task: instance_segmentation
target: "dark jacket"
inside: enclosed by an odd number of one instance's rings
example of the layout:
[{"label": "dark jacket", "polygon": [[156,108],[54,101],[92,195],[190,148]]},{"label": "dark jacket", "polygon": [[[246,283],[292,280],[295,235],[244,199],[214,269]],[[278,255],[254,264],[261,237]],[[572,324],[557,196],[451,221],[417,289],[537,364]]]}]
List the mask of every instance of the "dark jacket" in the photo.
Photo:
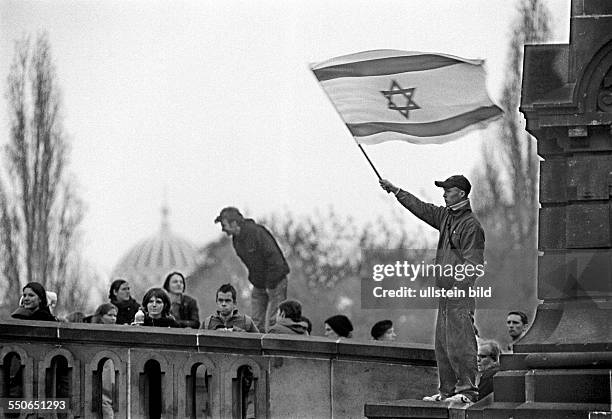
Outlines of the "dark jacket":
[{"label": "dark jacket", "polygon": [[245,219],[240,226],[240,233],[233,236],[233,245],[238,256],[246,266],[249,272],[249,280],[256,288],[275,288],[278,284],[289,272],[289,267],[281,250],[273,236],[266,228],[256,223],[251,219]]},{"label": "dark jacket", "polygon": [[268,333],[275,334],[291,334],[308,335],[307,328],[308,330],[308,325],[306,321],[301,321],[297,322],[291,319],[287,318],[280,318],[270,329]]},{"label": "dark jacket", "polygon": [[[484,264],[484,254],[485,238],[483,229],[471,210],[469,202],[463,207],[456,210],[423,202],[408,192],[402,190],[396,195],[399,202],[416,216],[440,232],[436,255],[436,265],[448,265],[469,264],[475,266]],[[473,284],[476,277],[474,275],[458,282],[454,277],[437,276],[436,283],[440,288],[451,289],[454,285],[463,290]]]},{"label": "dark jacket", "polygon": [[20,307],[11,314],[12,319],[13,318],[25,320],[51,321],[58,321],[56,317],[52,315],[48,309],[39,309],[32,311],[22,307]]},{"label": "dark jacket", "polygon": [[198,305],[196,299],[182,293],[180,302],[174,303],[171,304],[170,312],[175,318],[180,327],[184,328],[188,327],[197,329],[200,325]]},{"label": "dark jacket", "polygon": [[140,306],[132,297],[126,302],[119,302],[116,300],[110,300],[118,309],[116,324],[130,324],[134,321],[134,317]]},{"label": "dark jacket", "polygon": [[163,317],[156,319],[151,318],[148,314],[145,314],[144,326],[164,327],[168,327],[179,328],[180,326],[174,318],[173,316],[169,316]]},{"label": "dark jacket", "polygon": [[492,392],[493,392],[493,377],[496,373],[500,371],[500,366],[498,365],[488,369],[484,371],[480,377],[478,387],[478,395],[479,399],[482,399]]},{"label": "dark jacket", "polygon": [[244,331],[252,333],[259,333],[258,329],[251,318],[245,314],[240,313],[238,309],[235,309],[230,317],[226,320],[217,312],[206,319],[201,327],[202,329],[213,330],[222,328],[225,329],[233,329],[236,331]]}]

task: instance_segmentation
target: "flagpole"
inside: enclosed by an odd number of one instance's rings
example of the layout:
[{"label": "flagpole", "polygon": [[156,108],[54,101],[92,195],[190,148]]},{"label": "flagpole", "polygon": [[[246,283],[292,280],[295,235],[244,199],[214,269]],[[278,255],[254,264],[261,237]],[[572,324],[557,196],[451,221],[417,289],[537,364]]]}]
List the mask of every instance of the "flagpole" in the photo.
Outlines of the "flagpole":
[{"label": "flagpole", "polygon": [[365,157],[377,176],[379,180],[383,180],[382,179],[379,173],[373,164],[369,157],[366,153],[361,144],[357,143],[358,146],[361,151]]}]

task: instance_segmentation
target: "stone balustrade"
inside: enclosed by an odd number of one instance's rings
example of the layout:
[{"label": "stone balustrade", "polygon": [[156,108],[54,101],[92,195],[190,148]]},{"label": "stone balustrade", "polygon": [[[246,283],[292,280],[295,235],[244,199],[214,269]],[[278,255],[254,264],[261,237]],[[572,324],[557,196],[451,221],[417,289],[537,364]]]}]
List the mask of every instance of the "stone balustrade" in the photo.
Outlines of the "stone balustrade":
[{"label": "stone balustrade", "polygon": [[365,402],[416,398],[436,392],[437,378],[433,348],[427,345],[385,344],[347,340],[334,341],[320,337],[311,337],[130,326],[18,321],[0,321],[0,396],[37,400],[53,398],[69,398],[70,412],[65,417],[102,417],[103,404],[110,405],[116,418],[162,417],[167,418],[232,418],[363,417]]}]

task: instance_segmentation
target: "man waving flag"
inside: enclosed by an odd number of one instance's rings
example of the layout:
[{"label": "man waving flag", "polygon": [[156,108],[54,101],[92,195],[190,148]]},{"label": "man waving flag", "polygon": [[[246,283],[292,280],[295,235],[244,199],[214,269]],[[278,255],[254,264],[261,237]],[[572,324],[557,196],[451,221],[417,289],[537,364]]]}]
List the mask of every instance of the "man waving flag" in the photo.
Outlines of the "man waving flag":
[{"label": "man waving flag", "polygon": [[490,100],[486,90],[483,60],[470,60],[449,55],[391,50],[373,50],[339,57],[311,65],[312,70],[354,137],[359,144],[375,144],[386,141],[399,140],[417,144],[441,144],[456,139],[474,129],[483,127],[488,122],[500,116],[503,111]]}]

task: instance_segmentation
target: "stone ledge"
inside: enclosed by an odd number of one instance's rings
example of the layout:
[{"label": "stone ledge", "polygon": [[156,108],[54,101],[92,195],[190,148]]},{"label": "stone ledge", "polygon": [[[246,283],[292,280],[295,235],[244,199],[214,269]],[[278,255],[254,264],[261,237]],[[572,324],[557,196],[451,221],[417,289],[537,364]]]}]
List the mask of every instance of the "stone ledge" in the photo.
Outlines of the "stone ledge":
[{"label": "stone ledge", "polygon": [[372,403],[367,403],[364,408],[364,415],[369,418],[414,418],[418,419],[433,418],[449,418],[449,410],[448,405],[442,402],[429,402],[418,400],[409,399],[407,400],[400,400],[388,402]]},{"label": "stone ledge", "polygon": [[294,356],[298,353],[300,357],[313,357],[330,359],[336,357],[338,352],[338,348],[336,342],[326,338],[313,336],[313,337],[297,335],[265,334],[261,340],[261,348],[264,355],[273,355],[284,356],[282,355]]},{"label": "stone ledge", "polygon": [[0,321],[0,341],[16,342],[42,341],[52,344],[63,344],[72,343],[104,346],[106,344],[122,347],[144,347],[167,348],[196,352],[225,352],[244,353],[254,355],[294,356],[314,358],[382,362],[407,365],[436,366],[434,352],[432,345],[414,344],[363,342],[342,339],[336,342],[322,337],[311,337],[288,335],[217,331],[120,325],[107,325],[17,320]]},{"label": "stone ledge", "polygon": [[346,340],[341,340],[338,344],[338,353],[339,359],[350,360],[358,360],[364,358],[369,360],[378,358],[390,361],[404,364],[408,363],[412,364],[436,366],[434,350],[432,345],[413,344],[409,346],[404,344],[396,343],[370,343]]}]

